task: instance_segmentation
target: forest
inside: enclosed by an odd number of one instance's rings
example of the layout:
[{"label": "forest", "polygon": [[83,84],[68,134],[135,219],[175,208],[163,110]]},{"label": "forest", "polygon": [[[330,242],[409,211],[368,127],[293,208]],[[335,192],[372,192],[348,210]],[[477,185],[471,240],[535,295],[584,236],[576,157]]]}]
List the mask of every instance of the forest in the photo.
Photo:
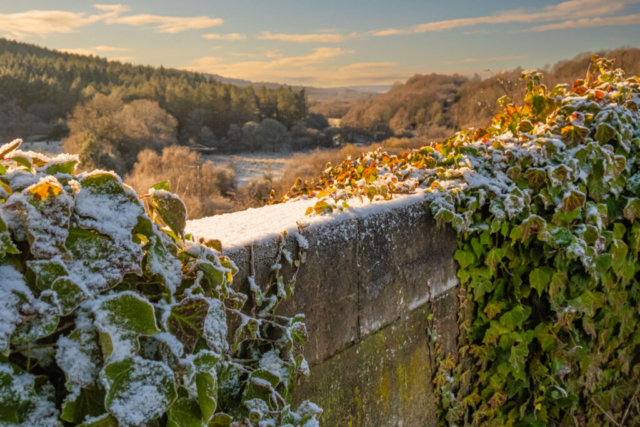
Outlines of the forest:
[{"label": "forest", "polygon": [[[3,139],[36,137],[52,139],[59,139],[69,133],[64,120],[75,108],[99,94],[109,95],[116,94],[125,102],[143,99],[153,101],[177,120],[177,129],[182,140],[194,139],[198,142],[212,142],[212,139],[225,137],[233,124],[242,127],[246,122],[274,119],[291,128],[294,123],[307,117],[307,101],[304,89],[295,91],[289,87],[268,88],[264,86],[256,90],[253,86],[242,87],[221,83],[208,75],[159,67],[132,65],[97,57],[66,53],[0,38],[0,135]],[[195,122],[198,126],[197,132],[193,131]],[[201,135],[205,127],[209,129]]]}]

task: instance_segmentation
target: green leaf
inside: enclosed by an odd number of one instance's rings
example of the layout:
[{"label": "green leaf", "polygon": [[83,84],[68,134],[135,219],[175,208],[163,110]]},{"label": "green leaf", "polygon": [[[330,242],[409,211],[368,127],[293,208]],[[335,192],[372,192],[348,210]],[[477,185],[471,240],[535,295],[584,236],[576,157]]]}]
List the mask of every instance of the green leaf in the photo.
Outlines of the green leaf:
[{"label": "green leaf", "polygon": [[[104,298],[94,310],[96,326],[101,333],[106,335],[110,338],[112,347],[117,348],[119,352],[131,354],[139,349],[138,335],[153,335],[160,332],[156,325],[153,305],[141,296],[130,292],[125,292]],[[105,350],[105,356],[109,356],[111,352]]]},{"label": "green leaf", "polygon": [[121,427],[117,420],[110,414],[105,415],[100,417],[96,419],[93,419],[89,422],[78,425],[78,427]]},{"label": "green leaf", "polygon": [[512,331],[517,328],[522,328],[523,323],[528,316],[527,310],[522,306],[518,305],[511,310],[503,314],[500,318],[500,324],[506,328],[510,331]]},{"label": "green leaf", "polygon": [[141,425],[162,416],[166,412],[176,399],[177,395],[173,371],[161,362],[151,361],[137,357],[106,365],[103,372],[103,376],[107,391],[105,402],[106,408],[118,421],[122,425],[126,426]]},{"label": "green leaf", "polygon": [[583,206],[586,200],[586,196],[582,193],[578,191],[572,190],[565,195],[562,200],[561,209],[566,213],[568,213]]},{"label": "green leaf", "polygon": [[602,144],[606,144],[607,143],[616,136],[617,132],[612,126],[607,123],[601,123],[596,130],[595,138]]},{"label": "green leaf", "polygon": [[213,417],[210,422],[209,421],[208,427],[226,427],[230,426],[233,421],[232,417],[225,413],[218,413],[213,416]]},{"label": "green leaf", "polygon": [[[110,288],[121,282],[125,274],[132,273],[141,273],[142,253],[138,245],[133,246],[133,242],[124,242],[115,240],[91,230],[86,230],[81,228],[71,227],[65,244],[72,257],[65,262],[69,271],[74,273],[78,276],[88,278],[85,284],[92,292],[100,292]],[[109,260],[108,264],[103,260]]]},{"label": "green leaf", "polygon": [[59,323],[60,319],[58,315],[46,313],[42,314],[36,314],[25,322],[17,326],[11,337],[11,343],[17,345],[30,343],[42,338],[46,337],[54,333]]},{"label": "green leaf", "polygon": [[465,269],[471,265],[475,262],[475,256],[472,251],[468,250],[456,250],[454,255],[454,259],[459,263],[461,269]]},{"label": "green leaf", "polygon": [[529,168],[524,174],[524,176],[528,181],[531,186],[536,189],[543,185],[546,179],[546,171],[543,169],[533,168]]},{"label": "green leaf", "polygon": [[530,285],[534,288],[538,290],[539,297],[543,292],[547,287],[550,284],[554,271],[552,268],[544,266],[535,269],[530,273],[529,278]]},{"label": "green leaf", "polygon": [[171,307],[171,313],[167,320],[167,330],[177,338],[183,345],[187,354],[192,353],[199,338],[203,336],[204,325],[206,317],[209,311],[209,304],[205,298],[186,298],[177,305]]},{"label": "green leaf", "polygon": [[183,238],[186,225],[187,213],[186,207],[179,197],[165,190],[152,190],[150,193],[150,199],[153,210],[153,216],[155,221],[159,217],[179,238]]},{"label": "green leaf", "polygon": [[75,167],[78,163],[78,160],[72,160],[60,163],[55,161],[53,164],[47,164],[46,167],[45,172],[50,175],[54,175],[59,173],[62,174],[66,174],[73,175],[75,172]]},{"label": "green leaf", "polygon": [[625,218],[632,222],[637,218],[640,218],[640,198],[630,198],[623,212]]},{"label": "green leaf", "polygon": [[521,236],[523,240],[526,240],[533,235],[545,230],[546,228],[546,221],[538,215],[530,215],[520,226]]},{"label": "green leaf", "polygon": [[206,427],[203,422],[198,403],[185,397],[179,397],[171,407],[168,412],[167,427]]},{"label": "green leaf", "polygon": [[99,388],[83,388],[78,396],[68,395],[62,407],[62,413],[60,417],[62,420],[76,424],[82,423],[86,417],[97,417],[107,413],[104,405],[105,391]]},{"label": "green leaf", "polygon": [[563,128],[561,132],[561,137],[563,142],[569,147],[574,147],[582,143],[589,134],[589,129],[582,126],[572,125]]},{"label": "green leaf", "polygon": [[151,188],[155,190],[163,190],[168,192],[172,191],[170,189],[169,181],[165,181],[167,180],[163,181],[162,181],[152,186]]}]

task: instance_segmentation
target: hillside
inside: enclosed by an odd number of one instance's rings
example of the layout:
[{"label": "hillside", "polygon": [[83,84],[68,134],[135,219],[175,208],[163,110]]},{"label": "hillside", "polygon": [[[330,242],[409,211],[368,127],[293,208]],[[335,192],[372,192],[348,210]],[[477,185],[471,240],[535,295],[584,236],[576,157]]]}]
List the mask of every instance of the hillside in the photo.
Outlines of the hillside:
[{"label": "hillside", "polygon": [[274,118],[290,127],[307,116],[306,95],[304,89],[296,90],[283,86],[255,89],[251,86],[244,87],[223,83],[202,74],[160,67],[131,65],[96,57],[59,52],[33,45],[0,39],[0,138],[9,139],[18,136],[60,138],[65,132],[65,125],[63,121],[74,108],[97,93],[111,94],[117,92],[126,101],[137,99],[147,99],[158,102],[159,106],[178,120],[180,131],[184,128],[192,116],[204,117],[204,123],[218,137],[225,136],[231,124],[242,125],[248,121]]},{"label": "hillside", "polygon": [[[392,136],[422,136],[426,138],[437,139],[452,133],[458,129],[487,126],[498,109],[495,100],[508,93],[515,102],[521,102],[524,91],[520,84],[520,68],[511,71],[500,73],[484,80],[456,75],[416,75],[404,84],[397,84],[388,92],[368,101],[355,104],[346,111],[342,120],[342,126],[348,139],[354,140],[371,138],[382,139]],[[590,61],[590,53],[583,53],[572,59],[559,62],[552,66],[543,67],[543,83],[551,87],[559,83],[571,82],[584,77]],[[616,67],[621,67],[630,75],[640,74],[640,48],[621,48],[616,50],[596,52],[598,55],[613,59]]]}]

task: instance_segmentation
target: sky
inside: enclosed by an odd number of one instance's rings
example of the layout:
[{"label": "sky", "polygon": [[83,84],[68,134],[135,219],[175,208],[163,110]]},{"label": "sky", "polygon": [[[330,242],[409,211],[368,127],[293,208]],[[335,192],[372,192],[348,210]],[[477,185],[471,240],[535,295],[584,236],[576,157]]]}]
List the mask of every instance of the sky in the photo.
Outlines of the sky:
[{"label": "sky", "polygon": [[84,0],[0,0],[0,36],[69,52],[94,55],[136,64],[163,66],[216,74],[230,78],[320,87],[383,86],[406,80],[416,74],[439,73],[484,74],[486,69],[539,68],[584,52],[628,46],[640,47],[640,0],[572,0],[566,1],[534,0],[255,0],[131,0],[121,3],[96,3]]}]

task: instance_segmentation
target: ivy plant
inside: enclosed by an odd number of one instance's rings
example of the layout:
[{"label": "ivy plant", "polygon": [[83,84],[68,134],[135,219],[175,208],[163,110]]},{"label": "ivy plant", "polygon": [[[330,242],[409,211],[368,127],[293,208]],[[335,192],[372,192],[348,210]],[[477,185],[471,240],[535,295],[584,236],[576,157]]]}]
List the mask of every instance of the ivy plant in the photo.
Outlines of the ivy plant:
[{"label": "ivy plant", "polygon": [[[233,289],[232,283],[238,267],[222,253],[220,242],[199,240],[185,233],[187,211],[181,200],[170,192],[169,182],[158,183],[141,198],[114,173],[98,171],[76,174],[77,156],[63,155],[52,158],[36,153],[19,151],[19,139],[0,148],[0,425],[31,427],[101,427],[314,426],[322,411],[309,401],[294,410],[290,402],[298,376],[309,372],[302,353],[307,337],[303,314],[289,318],[274,314],[278,303],[292,294],[279,291],[280,273],[261,287],[254,282],[251,297]],[[257,303],[257,292],[262,300],[271,302],[258,314],[244,305],[250,297]],[[302,252],[294,263],[303,260]]]},{"label": "ivy plant", "polygon": [[430,330],[437,356],[433,382],[437,391],[439,424],[453,426],[625,426],[640,425],[640,199],[640,78],[628,78],[608,60],[594,56],[584,79],[550,89],[542,83],[543,75],[533,70],[521,73],[527,87],[524,105],[514,105],[508,93],[497,102],[503,107],[489,128],[464,130],[441,142],[392,157],[378,150],[327,168],[317,183],[296,183],[278,202],[309,196],[320,199],[307,213],[314,216],[348,208],[352,199],[387,200],[407,193],[425,193],[427,208],[440,224],[449,224],[459,235],[459,248],[455,254],[460,282],[459,345],[458,354],[443,354],[437,331]]}]

